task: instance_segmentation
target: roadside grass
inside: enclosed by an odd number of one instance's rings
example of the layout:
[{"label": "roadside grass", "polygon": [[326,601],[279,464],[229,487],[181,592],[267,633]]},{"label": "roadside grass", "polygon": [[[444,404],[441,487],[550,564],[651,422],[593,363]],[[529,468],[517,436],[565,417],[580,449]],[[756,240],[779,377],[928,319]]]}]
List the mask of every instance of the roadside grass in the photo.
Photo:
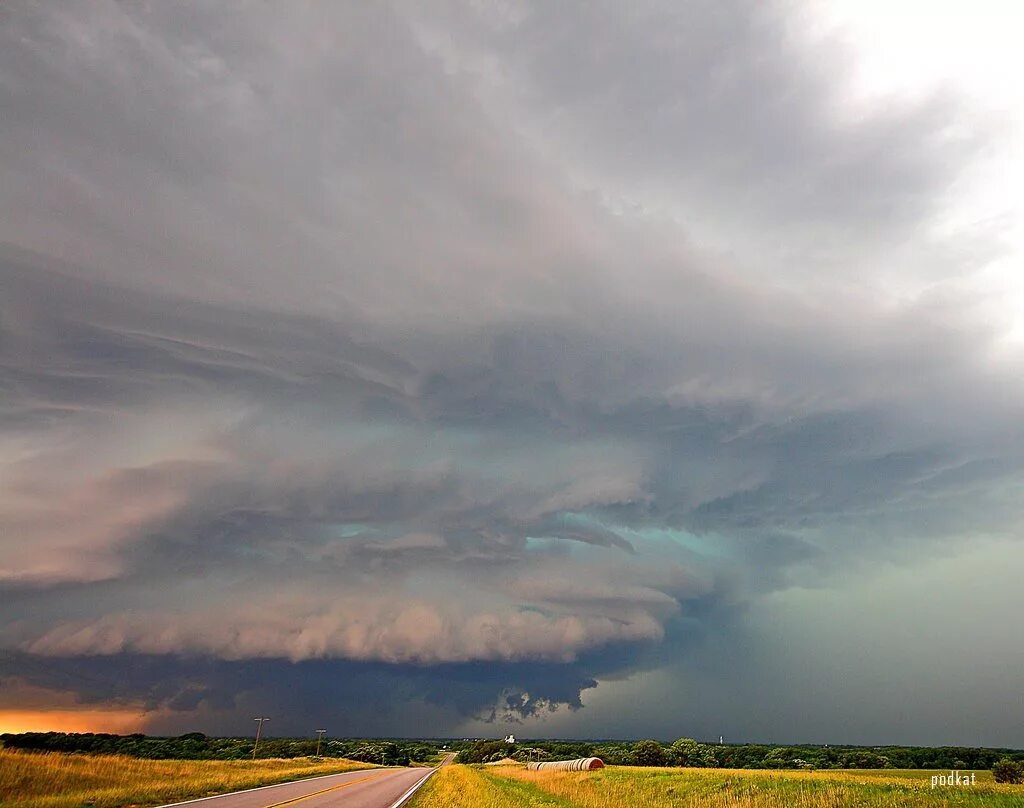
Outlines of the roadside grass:
[{"label": "roadside grass", "polygon": [[989,772],[979,772],[975,787],[930,787],[930,776],[947,772],[924,770],[860,770],[794,771],[612,767],[592,772],[531,772],[520,766],[479,767],[455,765],[440,770],[419,792],[412,808],[518,808],[538,806],[557,808],[731,808],[840,808],[844,806],[864,806],[868,808],[951,808],[955,806],[992,806],[996,808],[1024,808],[1024,787],[994,784]]},{"label": "roadside grass", "polygon": [[407,808],[572,808],[572,804],[561,798],[544,792],[530,784],[493,776],[479,767],[455,764],[442,767],[418,790]]},{"label": "roadside grass", "polygon": [[308,758],[221,761],[213,760],[149,760],[123,756],[24,752],[0,749],[0,806],[6,808],[116,808],[162,804],[320,775],[373,767],[369,764],[342,759],[316,761]]}]

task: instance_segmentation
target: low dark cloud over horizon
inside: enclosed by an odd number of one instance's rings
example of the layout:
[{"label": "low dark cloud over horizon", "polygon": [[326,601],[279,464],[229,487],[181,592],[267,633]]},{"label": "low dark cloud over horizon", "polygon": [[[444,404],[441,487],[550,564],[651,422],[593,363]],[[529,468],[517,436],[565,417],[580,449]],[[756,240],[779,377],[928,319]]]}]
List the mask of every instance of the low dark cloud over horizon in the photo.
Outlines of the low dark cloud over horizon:
[{"label": "low dark cloud over horizon", "polygon": [[28,702],[139,712],[148,731],[247,732],[254,713],[272,714],[276,733],[451,735],[515,730],[523,735],[707,737],[796,741],[1024,744],[1014,711],[1019,703],[1024,437],[1020,300],[994,269],[1014,260],[1012,217],[963,209],[972,182],[1014,138],[1013,124],[958,87],[940,82],[918,93],[855,93],[857,47],[802,6],[788,3],[596,4],[121,4],[95,1],[63,7],[14,2],[0,11],[0,657],[0,717]]}]

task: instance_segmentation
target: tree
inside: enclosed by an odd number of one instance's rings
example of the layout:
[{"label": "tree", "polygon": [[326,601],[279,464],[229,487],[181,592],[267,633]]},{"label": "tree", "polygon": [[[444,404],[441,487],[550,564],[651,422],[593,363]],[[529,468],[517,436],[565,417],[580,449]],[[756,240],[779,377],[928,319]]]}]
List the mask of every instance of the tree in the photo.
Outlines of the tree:
[{"label": "tree", "polygon": [[382,765],[408,765],[409,761],[408,754],[403,753],[396,743],[388,741],[365,742],[351,753],[351,759]]},{"label": "tree", "polygon": [[844,768],[865,769],[878,769],[890,767],[890,762],[888,758],[873,751],[861,749],[845,754],[842,759]]},{"label": "tree", "polygon": [[1024,763],[1008,758],[1002,758],[992,768],[994,781],[998,783],[1019,784],[1024,783]]},{"label": "tree", "polygon": [[715,767],[717,763],[713,748],[689,738],[681,738],[673,743],[669,751],[672,760],[676,765],[690,767]]},{"label": "tree", "polygon": [[641,740],[634,745],[632,751],[632,757],[635,765],[642,766],[664,766],[668,765],[668,755],[662,745],[654,740]]},{"label": "tree", "polygon": [[460,763],[481,763],[495,761],[514,754],[516,747],[502,741],[492,740],[490,741],[478,741],[469,748],[459,752],[458,759]]},{"label": "tree", "polygon": [[770,750],[763,758],[763,766],[766,768],[780,769],[790,767],[790,763],[793,757],[792,750],[785,747],[777,747]]}]

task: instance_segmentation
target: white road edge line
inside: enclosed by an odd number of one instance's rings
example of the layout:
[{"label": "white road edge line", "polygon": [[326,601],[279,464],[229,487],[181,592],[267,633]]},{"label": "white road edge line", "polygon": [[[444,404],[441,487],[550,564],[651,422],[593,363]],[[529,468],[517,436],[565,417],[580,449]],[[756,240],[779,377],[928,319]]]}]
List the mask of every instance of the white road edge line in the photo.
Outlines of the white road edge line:
[{"label": "white road edge line", "polygon": [[374,771],[384,771],[384,768],[374,767],[376,768],[356,769],[350,771],[304,778],[258,787],[208,796],[180,802],[161,805],[155,808],[173,808],[219,798],[274,788],[277,788],[298,783],[309,782],[349,774]]},{"label": "white road edge line", "polygon": [[426,781],[432,775],[437,771],[437,768],[433,768],[428,771],[426,775],[418,781],[393,803],[388,808],[401,808]]}]

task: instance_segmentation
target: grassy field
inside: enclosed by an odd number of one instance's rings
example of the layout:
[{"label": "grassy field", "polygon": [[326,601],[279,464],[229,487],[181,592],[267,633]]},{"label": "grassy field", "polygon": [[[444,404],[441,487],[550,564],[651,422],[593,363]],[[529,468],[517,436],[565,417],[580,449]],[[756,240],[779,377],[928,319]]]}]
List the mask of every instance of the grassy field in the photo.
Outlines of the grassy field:
[{"label": "grassy field", "polygon": [[227,761],[148,760],[128,757],[51,753],[31,753],[0,749],[0,807],[5,808],[115,808],[161,804],[313,776],[370,767],[370,764],[338,759],[317,761],[306,758]]},{"label": "grassy field", "polygon": [[811,772],[748,770],[611,767],[595,772],[529,772],[520,766],[483,767],[456,765],[441,769],[417,795],[409,808],[629,808],[837,808],[841,806],[867,806],[871,808],[908,808],[950,806],[990,806],[1024,808],[1024,786],[1006,786],[993,783],[990,772],[978,773],[977,786],[930,788],[931,771],[825,771]]}]

